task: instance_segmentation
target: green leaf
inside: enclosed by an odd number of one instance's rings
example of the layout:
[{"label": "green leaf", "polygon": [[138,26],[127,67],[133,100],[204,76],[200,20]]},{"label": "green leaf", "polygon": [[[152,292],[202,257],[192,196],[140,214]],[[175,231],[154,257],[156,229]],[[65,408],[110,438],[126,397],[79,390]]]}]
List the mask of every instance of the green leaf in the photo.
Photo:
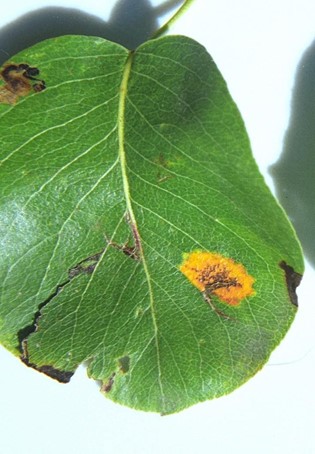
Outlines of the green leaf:
[{"label": "green leaf", "polygon": [[1,293],[0,316],[1,343],[29,365],[62,381],[68,381],[80,362],[88,362],[88,375],[102,382],[102,391],[113,400],[138,409],[167,413],[176,412],[197,402],[223,395],[237,388],[259,370],[287,331],[296,313],[295,289],[303,271],[301,251],[291,226],[266,186],[251,155],[249,142],[240,115],[214,62],[201,45],[186,37],[167,37],[149,41],[132,53],[116,44],[94,37],[67,36],[43,42],[15,56],[13,63],[25,62],[39,69],[47,88],[39,93],[31,92],[13,105],[0,104],[1,167],[1,233]]}]

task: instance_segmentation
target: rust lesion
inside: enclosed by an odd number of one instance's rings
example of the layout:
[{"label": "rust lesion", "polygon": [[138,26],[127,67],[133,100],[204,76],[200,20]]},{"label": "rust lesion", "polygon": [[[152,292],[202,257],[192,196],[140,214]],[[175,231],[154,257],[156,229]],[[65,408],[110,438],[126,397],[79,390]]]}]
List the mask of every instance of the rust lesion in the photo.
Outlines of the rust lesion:
[{"label": "rust lesion", "polygon": [[37,78],[40,72],[38,68],[29,65],[25,63],[21,63],[17,64],[13,63],[9,63],[4,66],[0,72],[0,77],[6,83],[0,87],[0,103],[9,104],[15,104],[19,98],[28,95],[31,91],[38,92],[43,91],[46,87],[45,81]]},{"label": "rust lesion", "polygon": [[235,262],[232,258],[225,257],[220,254],[204,251],[195,251],[184,255],[184,260],[179,269],[193,285],[201,291],[205,299],[208,303],[218,314],[229,318],[222,312],[217,309],[213,303],[213,296],[217,297],[222,302],[230,306],[238,306],[244,298],[254,295],[255,293],[253,286],[255,279],[250,275],[242,264]]},{"label": "rust lesion", "polygon": [[[210,292],[208,293],[213,293],[219,289],[229,289],[232,287],[241,287],[241,285],[238,281],[237,277],[231,277],[227,269],[225,268],[222,269],[219,264],[215,264],[206,268],[200,272],[200,281],[205,285],[205,291]],[[199,272],[195,267],[194,270],[195,272]]]}]

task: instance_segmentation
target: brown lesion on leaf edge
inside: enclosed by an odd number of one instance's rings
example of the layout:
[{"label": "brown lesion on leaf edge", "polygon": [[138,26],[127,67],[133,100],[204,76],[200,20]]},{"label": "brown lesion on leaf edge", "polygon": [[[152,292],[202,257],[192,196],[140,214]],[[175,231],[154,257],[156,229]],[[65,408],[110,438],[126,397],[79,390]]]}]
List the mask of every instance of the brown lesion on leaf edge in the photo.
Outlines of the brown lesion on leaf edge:
[{"label": "brown lesion on leaf edge", "polygon": [[126,374],[129,372],[130,366],[130,358],[127,354],[118,359],[117,370],[118,371],[113,372],[106,381],[102,383],[101,388],[101,392],[108,393],[111,391],[115,383],[115,380],[119,373],[120,374]]},{"label": "brown lesion on leaf edge", "polygon": [[296,292],[296,289],[300,284],[302,277],[302,275],[298,273],[289,265],[284,261],[281,261],[279,264],[280,268],[284,270],[285,274],[286,283],[291,303],[297,307],[298,307],[298,300]]},{"label": "brown lesion on leaf edge", "polygon": [[[39,305],[31,324],[19,330],[17,334],[18,340],[18,349],[21,353],[20,358],[26,365],[39,371],[62,383],[69,382],[74,372],[61,371],[50,365],[38,366],[30,362],[28,352],[27,343],[29,336],[37,331],[40,318],[44,307],[52,300],[70,283],[72,279],[82,274],[92,274],[96,266],[109,245],[121,250],[125,254],[135,260],[139,260],[140,237],[136,227],[130,221],[128,216],[126,221],[129,223],[135,242],[135,246],[129,246],[128,242],[123,245],[120,245],[106,238],[108,245],[99,252],[88,257],[82,260],[77,264],[68,270],[68,279],[57,287],[55,291],[43,302]],[[125,356],[120,359],[119,368],[120,372],[125,373],[129,370],[129,357]],[[113,385],[116,373],[115,372],[103,386],[105,392],[109,391]]]},{"label": "brown lesion on leaf edge", "polygon": [[30,362],[29,362],[28,358],[27,349],[27,340],[23,341],[23,354],[21,357],[22,362],[29,367],[34,369],[37,371],[42,373],[59,382],[64,384],[69,383],[74,373],[74,371],[64,371],[57,369],[50,365],[37,366],[37,365]]},{"label": "brown lesion on leaf edge", "polygon": [[103,253],[104,253],[105,247],[103,250],[86,258],[87,259],[82,260],[76,265],[68,270],[68,279],[57,287],[55,291],[44,301],[39,305],[31,324],[19,330],[17,334],[18,340],[18,349],[21,353],[20,358],[27,366],[35,369],[40,372],[41,372],[62,383],[66,383],[70,381],[70,379],[74,372],[62,371],[59,370],[50,365],[39,366],[29,361],[29,357],[27,343],[29,336],[37,331],[39,321],[44,307],[48,305],[70,282],[74,278],[82,274],[92,274]]},{"label": "brown lesion on leaf edge", "polygon": [[50,365],[37,366],[37,365],[29,361],[28,345],[27,343],[28,339],[31,334],[36,332],[41,314],[42,309],[54,298],[60,293],[65,285],[69,283],[71,279],[69,279],[61,285],[59,285],[54,293],[42,303],[38,307],[38,309],[34,316],[33,323],[19,330],[18,334],[17,334],[19,342],[18,348],[21,354],[20,358],[23,363],[29,367],[34,369],[56,380],[61,383],[68,383],[75,371],[64,371],[57,369]]},{"label": "brown lesion on leaf edge", "polygon": [[106,382],[103,383],[101,387],[101,391],[106,393],[110,392],[114,384],[116,373],[114,372],[109,378]]},{"label": "brown lesion on leaf edge", "polygon": [[9,104],[14,105],[20,97],[25,96],[33,90],[35,92],[41,92],[47,87],[44,81],[35,77],[39,75],[40,70],[25,63],[21,63],[17,64],[13,63],[9,63],[4,66],[0,72],[0,78],[6,83],[0,87],[0,103]]},{"label": "brown lesion on leaf edge", "polygon": [[[74,371],[64,371],[57,369],[50,365],[37,366],[36,364],[30,362],[29,359],[28,349],[27,342],[27,338],[22,338],[20,341],[20,348],[21,354],[20,358],[23,363],[27,366],[36,370],[36,371],[40,372],[61,383],[69,383],[70,380],[74,373]],[[19,337],[21,337],[21,333],[26,330],[21,330],[19,333]],[[36,326],[35,328],[32,332],[36,331]]]}]

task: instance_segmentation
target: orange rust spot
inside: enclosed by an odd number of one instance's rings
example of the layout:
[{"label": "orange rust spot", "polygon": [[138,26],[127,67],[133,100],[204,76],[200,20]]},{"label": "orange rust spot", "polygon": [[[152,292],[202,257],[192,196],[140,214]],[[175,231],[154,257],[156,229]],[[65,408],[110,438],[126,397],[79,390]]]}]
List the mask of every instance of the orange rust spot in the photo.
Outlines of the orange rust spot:
[{"label": "orange rust spot", "polygon": [[253,288],[254,278],[248,274],[245,268],[242,264],[238,263],[231,259],[216,253],[205,252],[201,251],[195,251],[188,254],[184,254],[184,260],[179,269],[186,276],[188,280],[209,298],[213,295],[217,296],[222,302],[232,306],[236,306],[240,304],[241,300],[246,297],[251,296],[255,293]]}]

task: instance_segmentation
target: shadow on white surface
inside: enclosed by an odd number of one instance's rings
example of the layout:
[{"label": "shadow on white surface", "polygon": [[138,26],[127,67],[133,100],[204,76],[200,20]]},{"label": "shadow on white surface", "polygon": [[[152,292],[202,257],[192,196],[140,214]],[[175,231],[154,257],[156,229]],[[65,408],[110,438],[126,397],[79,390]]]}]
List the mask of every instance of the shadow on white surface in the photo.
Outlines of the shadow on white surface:
[{"label": "shadow on white surface", "polygon": [[148,0],[119,0],[111,12],[110,18],[107,22],[98,17],[76,9],[57,7],[50,7],[39,9],[24,15],[0,30],[0,64],[7,60],[20,51],[48,38],[71,34],[102,37],[120,44],[130,49],[134,49],[142,43],[146,41],[159,26],[158,20],[162,16],[166,15],[180,5],[184,0],[169,0],[164,2],[158,7],[153,7]]},{"label": "shadow on white surface", "polygon": [[304,54],[297,69],[296,77],[291,106],[291,115],[288,129],[285,137],[283,150],[278,162],[271,167],[270,171],[274,179],[278,199],[286,211],[294,226],[301,242],[306,256],[314,268],[315,262],[315,40]]}]

